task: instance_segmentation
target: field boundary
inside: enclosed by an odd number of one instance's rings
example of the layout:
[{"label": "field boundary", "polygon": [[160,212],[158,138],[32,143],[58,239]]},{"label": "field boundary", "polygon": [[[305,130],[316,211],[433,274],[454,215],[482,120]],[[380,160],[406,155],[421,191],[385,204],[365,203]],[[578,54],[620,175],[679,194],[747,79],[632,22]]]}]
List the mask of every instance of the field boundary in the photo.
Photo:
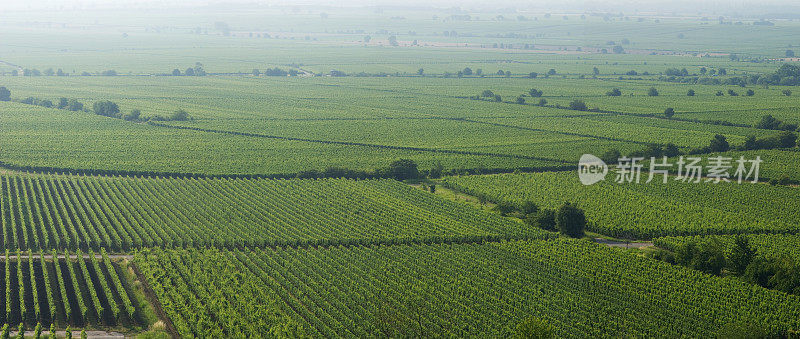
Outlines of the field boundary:
[{"label": "field boundary", "polygon": [[171,320],[164,311],[162,306],[152,290],[148,282],[132,260],[129,262],[129,266],[136,276],[137,279],[141,282],[143,291],[145,296],[153,307],[158,316],[164,323],[168,333],[174,338],[180,338],[180,337]]}]

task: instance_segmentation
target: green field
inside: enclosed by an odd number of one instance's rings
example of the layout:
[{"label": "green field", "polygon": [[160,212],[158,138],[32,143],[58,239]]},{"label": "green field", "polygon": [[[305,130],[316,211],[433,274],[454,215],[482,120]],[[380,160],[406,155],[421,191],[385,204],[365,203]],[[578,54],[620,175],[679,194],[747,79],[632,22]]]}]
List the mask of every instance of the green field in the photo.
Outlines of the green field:
[{"label": "green field", "polygon": [[[726,268],[717,276],[655,259],[671,250],[692,239],[718,238],[728,254],[735,235],[745,235],[761,256],[790,258],[768,267],[776,275],[797,271],[800,224],[800,149],[795,139],[800,118],[800,84],[799,7],[792,4],[663,2],[628,5],[602,1],[583,4],[461,3],[377,1],[366,5],[221,1],[84,1],[6,0],[0,13],[0,196],[0,294],[2,338],[24,325],[28,338],[37,324],[46,328],[100,331],[89,334],[138,338],[387,337],[573,338],[600,337],[794,337],[800,329],[800,280],[749,284]],[[574,170],[582,154],[602,155],[615,149],[625,156],[645,150],[688,156],[760,159],[760,183],[665,183],[617,184],[613,170],[601,183],[583,186]],[[571,224],[579,224],[583,211],[586,232],[566,232]],[[531,201],[541,209],[564,209],[551,215],[532,211]],[[768,114],[782,123],[758,124]],[[566,201],[581,209],[570,216]]]},{"label": "green field", "polygon": [[[777,258],[787,257],[796,261],[800,260],[800,235],[770,234],[752,234],[747,236],[749,243],[756,251],[757,255],[766,257]],[[654,244],[665,249],[674,250],[680,245],[692,240],[716,239],[720,240],[725,251],[729,251],[733,247],[734,241],[734,236],[694,236],[690,237],[668,237],[658,238],[654,240]]]},{"label": "green field", "polygon": [[[654,182],[646,183],[647,173],[643,174],[641,183],[616,183],[614,172],[609,173],[605,181],[589,186],[582,185],[574,171],[556,173],[510,174],[479,176],[447,177],[442,181],[445,185],[470,194],[485,197],[490,201],[503,201],[520,205],[528,200],[547,208],[554,208],[566,201],[574,203],[586,211],[589,230],[609,235],[627,238],[649,238],[672,235],[687,235],[780,232],[797,232],[800,219],[798,212],[798,188],[746,183],[686,183],[669,179],[668,184],[662,184],[660,175],[655,176]],[[780,204],[764,204],[763,201],[780,201]]]},{"label": "green field", "polygon": [[[304,333],[313,337],[429,336],[434,335],[469,337],[502,336],[529,316],[536,316],[550,323],[559,337],[584,337],[588,335],[631,336],[712,336],[727,325],[757,321],[772,332],[797,326],[798,297],[762,289],[731,279],[714,277],[575,239],[487,244],[345,247],[337,246],[328,248],[227,251],[210,250],[144,251],[137,253],[134,261],[143,271],[182,336],[227,335],[239,334],[261,336],[267,333]],[[224,316],[232,321],[209,322],[211,315]]]}]

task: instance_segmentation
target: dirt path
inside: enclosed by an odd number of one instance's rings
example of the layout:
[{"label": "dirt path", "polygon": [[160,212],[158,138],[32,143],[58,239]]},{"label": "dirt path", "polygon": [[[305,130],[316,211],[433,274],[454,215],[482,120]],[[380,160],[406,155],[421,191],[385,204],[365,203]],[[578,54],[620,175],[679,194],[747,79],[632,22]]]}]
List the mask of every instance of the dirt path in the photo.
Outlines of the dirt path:
[{"label": "dirt path", "polygon": [[[116,254],[110,254],[107,256],[111,259],[132,259],[133,257],[132,255]],[[52,259],[54,255],[50,254],[44,254],[45,259]],[[17,256],[16,254],[10,254],[9,259],[12,260],[16,260]],[[77,254],[71,254],[69,259],[77,259]],[[56,256],[59,259],[65,259],[65,257],[62,253]],[[26,254],[22,254],[22,258],[27,260],[30,257]],[[33,254],[33,259],[38,259],[41,257],[37,254]],[[90,255],[85,254],[81,256],[85,259],[90,258]],[[99,254],[95,254],[95,258],[102,259],[102,255]],[[5,256],[0,254],[0,261],[5,261]]]},{"label": "dirt path", "polygon": [[606,245],[611,247],[626,248],[641,248],[654,246],[652,242],[643,242],[637,241],[627,242],[621,241],[611,240],[600,238],[594,238],[595,242]]},{"label": "dirt path", "polygon": [[[110,339],[125,338],[124,334],[117,332],[110,332],[102,331],[92,330],[87,332],[86,330],[87,338],[106,339]],[[72,330],[72,338],[80,338],[81,330]],[[61,331],[57,330],[56,335],[60,338],[64,338],[66,335],[66,331]],[[35,334],[32,329],[25,332],[26,337],[30,337]],[[49,330],[42,330],[42,336],[43,338],[50,335]],[[10,337],[16,337],[18,332],[16,331],[9,331]]]}]

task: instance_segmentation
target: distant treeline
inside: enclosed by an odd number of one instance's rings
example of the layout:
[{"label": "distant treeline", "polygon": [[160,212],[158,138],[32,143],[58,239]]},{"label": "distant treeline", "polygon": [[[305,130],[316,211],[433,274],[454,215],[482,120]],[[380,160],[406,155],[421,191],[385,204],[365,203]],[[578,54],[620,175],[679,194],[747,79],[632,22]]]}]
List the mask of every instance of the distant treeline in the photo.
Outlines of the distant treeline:
[{"label": "distant treeline", "polygon": [[[685,69],[676,71],[673,69],[665,73],[666,76],[658,77],[661,81],[707,85],[731,85],[738,86],[755,85],[766,86],[770,85],[791,86],[796,86],[800,85],[800,66],[789,64],[783,64],[774,73],[765,75],[755,74],[724,78],[719,78],[700,76],[689,76]],[[727,75],[727,72],[718,72],[719,75]]]}]

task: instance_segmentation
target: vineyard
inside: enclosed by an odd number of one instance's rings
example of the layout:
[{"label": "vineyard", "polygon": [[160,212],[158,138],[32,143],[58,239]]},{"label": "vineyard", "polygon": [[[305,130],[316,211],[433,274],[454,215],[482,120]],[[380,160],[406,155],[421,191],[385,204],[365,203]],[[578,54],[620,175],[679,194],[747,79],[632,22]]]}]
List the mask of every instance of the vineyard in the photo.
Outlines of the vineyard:
[{"label": "vineyard", "polygon": [[[750,234],[746,236],[750,244],[759,256],[776,258],[789,257],[797,262],[800,261],[800,235],[794,234]],[[734,240],[734,236],[689,236],[685,237],[666,237],[654,239],[654,244],[659,247],[674,251],[680,245],[692,240],[715,239],[719,240],[723,246],[723,248],[727,253],[733,248]]]},{"label": "vineyard", "polygon": [[731,279],[714,277],[587,242],[572,240],[550,240],[485,244],[366,246],[334,246],[325,248],[244,250],[144,250],[137,253],[133,262],[140,268],[181,335],[187,337],[244,335],[261,336],[303,333],[315,337],[429,336],[433,334],[462,337],[501,336],[527,317],[536,316],[554,325],[558,337],[612,336],[668,336],[709,337],[726,325],[756,321],[772,331],[780,331],[799,326],[800,298],[762,289]]},{"label": "vineyard", "polygon": [[226,179],[156,179],[47,175],[0,175],[0,207],[2,218],[2,244],[7,249],[107,249],[117,251],[143,247],[204,246],[227,247],[256,246],[298,246],[336,244],[454,242],[549,237],[546,232],[436,197],[393,180],[370,180],[360,181],[340,179],[312,180]]},{"label": "vineyard", "polygon": [[38,323],[48,325],[54,322],[58,326],[134,326],[139,323],[139,315],[129,295],[129,290],[122,282],[117,266],[103,250],[99,253],[68,252],[22,251],[15,254],[7,250],[0,265],[4,271],[2,287],[3,292],[0,296],[4,309],[0,322],[12,325],[24,323],[31,328]]},{"label": "vineyard", "polygon": [[[613,182],[615,173],[610,172],[604,182],[589,186],[582,185],[574,171],[558,173],[510,174],[479,176],[451,177],[443,179],[445,185],[473,195],[486,197],[489,201],[502,201],[520,205],[527,200],[548,208],[554,208],[566,201],[575,203],[586,211],[589,230],[613,236],[644,239],[672,235],[688,235],[754,233],[798,231],[800,220],[800,191],[792,187],[771,186],[762,184],[710,183],[687,183],[671,180],[666,184],[656,183],[645,184],[647,173],[640,184],[620,184]],[[777,204],[765,204],[766,201],[781,201]]]}]

